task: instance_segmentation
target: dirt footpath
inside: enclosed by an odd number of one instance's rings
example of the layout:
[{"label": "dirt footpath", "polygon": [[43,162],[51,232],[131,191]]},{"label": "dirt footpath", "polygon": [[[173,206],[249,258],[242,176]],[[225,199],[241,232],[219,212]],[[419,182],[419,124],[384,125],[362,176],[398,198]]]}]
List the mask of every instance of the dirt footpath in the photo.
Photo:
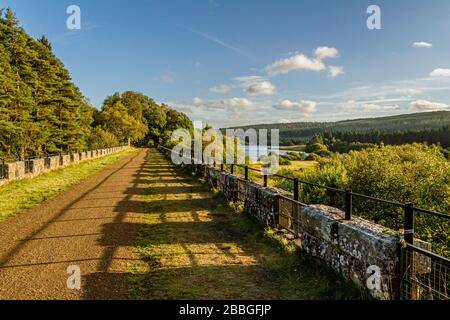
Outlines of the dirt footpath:
[{"label": "dirt footpath", "polygon": [[[0,223],[0,299],[128,299],[127,282],[125,278],[127,267],[130,261],[137,258],[133,255],[132,245],[137,235],[139,223],[133,223],[141,219],[143,202],[139,201],[143,195],[134,191],[139,190],[140,177],[144,170],[147,151],[143,150],[137,154],[132,154],[54,198],[18,216],[9,219]],[[67,270],[69,266],[79,266],[82,279],[81,290],[68,290],[67,285],[68,275]]]}]

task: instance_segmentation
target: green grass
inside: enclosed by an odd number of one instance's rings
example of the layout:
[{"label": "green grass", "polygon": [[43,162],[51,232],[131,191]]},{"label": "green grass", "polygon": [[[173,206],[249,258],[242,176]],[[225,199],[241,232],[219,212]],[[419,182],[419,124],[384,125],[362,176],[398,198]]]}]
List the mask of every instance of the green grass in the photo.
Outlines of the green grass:
[{"label": "green grass", "polygon": [[150,171],[143,179],[142,187],[148,190],[145,200],[147,204],[147,211],[141,222],[142,228],[135,249],[141,261],[133,261],[130,266],[131,274],[128,278],[131,286],[131,297],[138,299],[252,299],[356,299],[363,298],[361,291],[352,284],[344,280],[327,267],[320,265],[294,246],[278,240],[271,230],[267,230],[256,220],[226,201],[220,193],[210,191],[205,183],[201,184],[191,176],[168,165],[168,163],[153,153],[150,158]]},{"label": "green grass", "polygon": [[129,149],[118,153],[105,156],[101,158],[90,160],[61,169],[46,173],[32,179],[28,179],[10,182],[0,188],[0,221],[19,214],[28,209],[33,207],[65,190],[69,187],[80,182],[88,177],[130,154],[137,152],[137,149]]}]

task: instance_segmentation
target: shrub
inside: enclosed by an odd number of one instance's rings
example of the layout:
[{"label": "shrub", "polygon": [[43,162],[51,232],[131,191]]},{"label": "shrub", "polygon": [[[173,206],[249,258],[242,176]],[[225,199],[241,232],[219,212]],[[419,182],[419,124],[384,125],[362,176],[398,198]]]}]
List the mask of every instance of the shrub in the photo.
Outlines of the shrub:
[{"label": "shrub", "polygon": [[[394,200],[403,203],[412,202],[415,206],[446,213],[450,211],[450,164],[438,147],[419,144],[396,146],[383,146],[351,152],[349,154],[319,159],[319,169],[301,173],[300,178],[304,180],[333,187],[350,188],[355,192],[383,199]],[[416,214],[416,236],[426,241],[432,242],[434,250],[441,254],[450,255],[450,222],[446,219],[440,219],[424,214]],[[369,219],[386,227],[398,230],[403,227],[403,209],[388,205],[354,198],[354,210],[355,214]],[[301,190],[301,201],[308,203],[321,203],[343,207],[343,197],[334,197],[324,189],[302,185]],[[311,159],[316,159],[316,154],[310,154]]]},{"label": "shrub", "polygon": [[311,161],[318,161],[322,158],[317,154],[313,153],[310,153],[306,158],[306,160]]}]

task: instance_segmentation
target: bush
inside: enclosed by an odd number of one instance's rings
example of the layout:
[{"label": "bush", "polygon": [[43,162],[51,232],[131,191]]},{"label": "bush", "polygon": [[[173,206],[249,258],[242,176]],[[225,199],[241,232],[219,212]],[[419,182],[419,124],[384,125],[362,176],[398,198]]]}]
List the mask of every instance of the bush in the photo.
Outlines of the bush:
[{"label": "bush", "polygon": [[313,153],[310,153],[306,158],[306,160],[311,161],[318,161],[322,158],[317,154]]},{"label": "bush", "polygon": [[287,160],[296,161],[301,161],[305,160],[305,155],[303,153],[297,152],[290,152],[283,156],[283,157],[287,159]]},{"label": "bush", "polygon": [[[415,206],[446,213],[450,211],[450,164],[438,147],[418,144],[376,147],[359,151],[353,151],[348,154],[319,160],[320,166],[316,171],[308,171],[301,174],[301,179],[332,187],[349,188],[356,192],[383,199],[394,200],[403,203],[412,202]],[[450,255],[450,238],[449,234],[450,224],[447,219],[438,219],[425,214],[416,214],[416,236],[433,244],[433,249],[440,254]],[[368,201],[363,201],[355,198],[354,205],[355,214],[369,219],[386,227],[398,230],[403,227],[403,209],[389,205]],[[308,203],[322,203],[342,207],[342,197],[334,197],[324,190],[304,185],[301,190],[301,201]],[[315,154],[310,154],[311,159],[317,158]]]},{"label": "bush", "polygon": [[102,128],[98,126],[91,130],[92,131],[90,135],[88,143],[89,147],[89,149],[93,150],[96,149],[101,149],[110,147],[114,147],[119,145],[119,141],[115,136],[115,135],[109,132],[102,129]]}]

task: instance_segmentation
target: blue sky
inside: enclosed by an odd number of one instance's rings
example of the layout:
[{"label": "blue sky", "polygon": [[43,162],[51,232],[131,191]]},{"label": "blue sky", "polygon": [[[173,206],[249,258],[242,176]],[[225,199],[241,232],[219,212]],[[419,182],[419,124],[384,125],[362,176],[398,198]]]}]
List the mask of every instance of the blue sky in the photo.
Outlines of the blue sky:
[{"label": "blue sky", "polygon": [[[137,90],[186,113],[194,120],[200,120],[218,126],[224,126],[272,122],[305,121],[327,121],[425,111],[448,109],[450,104],[450,0],[419,1],[397,0],[384,1],[346,0],[335,1],[323,0],[300,1],[274,0],[76,0],[22,0],[6,1],[0,0],[0,7],[12,6],[27,32],[36,38],[44,34],[51,40],[55,53],[71,72],[74,81],[96,107],[100,107],[105,97],[117,91]],[[81,10],[82,30],[68,30],[66,8],[70,5],[78,5]],[[371,3],[381,8],[381,30],[369,30],[365,22],[370,15],[365,12]]]}]

